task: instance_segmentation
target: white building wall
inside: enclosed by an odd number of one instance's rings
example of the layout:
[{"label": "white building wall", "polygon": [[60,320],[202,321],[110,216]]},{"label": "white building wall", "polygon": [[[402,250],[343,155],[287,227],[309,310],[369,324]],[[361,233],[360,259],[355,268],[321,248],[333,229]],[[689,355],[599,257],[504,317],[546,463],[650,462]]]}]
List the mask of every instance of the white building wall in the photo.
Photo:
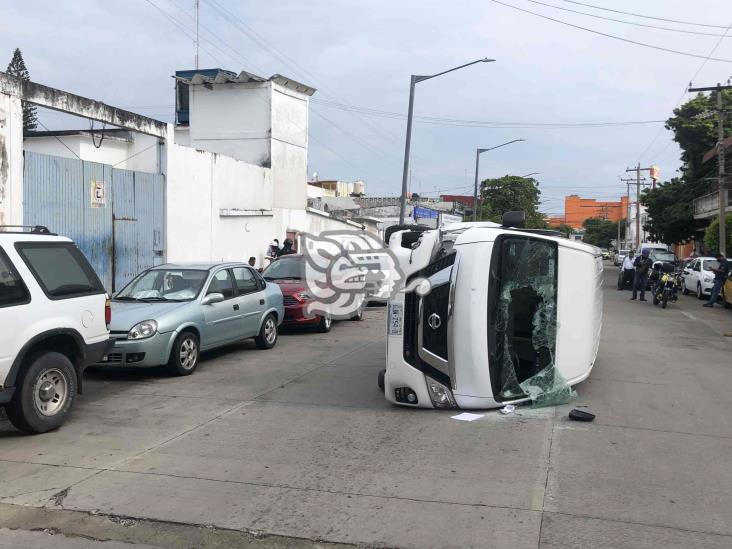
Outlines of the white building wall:
[{"label": "white building wall", "polygon": [[23,146],[24,150],[66,158],[76,158],[81,155],[79,136],[58,136],[58,140],[53,137],[48,136],[46,137],[41,137],[25,138]]},{"label": "white building wall", "polygon": [[22,224],[23,178],[23,143],[22,110],[21,102],[18,97],[0,93],[0,224]]}]

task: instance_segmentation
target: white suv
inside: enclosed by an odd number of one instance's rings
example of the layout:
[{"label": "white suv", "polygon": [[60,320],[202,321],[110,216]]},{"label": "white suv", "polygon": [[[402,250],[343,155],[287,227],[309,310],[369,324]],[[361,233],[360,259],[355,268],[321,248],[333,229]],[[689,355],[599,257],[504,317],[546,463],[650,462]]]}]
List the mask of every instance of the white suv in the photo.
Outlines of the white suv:
[{"label": "white suv", "polygon": [[77,393],[81,391],[83,372],[86,366],[100,360],[110,345],[108,328],[111,312],[105,291],[99,279],[84,256],[71,240],[51,234],[45,227],[33,227],[29,232],[21,227],[0,227],[0,406],[4,406],[9,419],[18,429],[31,433],[45,432],[61,425],[69,414]]}]

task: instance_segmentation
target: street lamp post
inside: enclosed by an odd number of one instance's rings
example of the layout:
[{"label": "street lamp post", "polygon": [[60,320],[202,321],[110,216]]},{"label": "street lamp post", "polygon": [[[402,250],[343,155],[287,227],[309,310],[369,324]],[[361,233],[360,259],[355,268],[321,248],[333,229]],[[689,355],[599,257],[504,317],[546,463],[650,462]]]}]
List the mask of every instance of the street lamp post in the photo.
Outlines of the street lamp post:
[{"label": "street lamp post", "polygon": [[415,88],[417,83],[437,77],[469,66],[481,62],[494,62],[494,59],[482,58],[441,72],[433,75],[411,75],[406,137],[404,161],[402,184],[400,203],[400,224],[404,223],[406,208],[406,198],[408,186],[408,179],[410,156],[412,125]]},{"label": "street lamp post", "polygon": [[522,141],[526,141],[522,138],[518,138],[501,144],[490,148],[480,148],[476,149],[476,164],[475,171],[474,190],[473,213],[473,221],[477,221],[478,201],[478,186],[479,168],[479,164],[480,154],[494,149],[498,148],[517,142]]}]

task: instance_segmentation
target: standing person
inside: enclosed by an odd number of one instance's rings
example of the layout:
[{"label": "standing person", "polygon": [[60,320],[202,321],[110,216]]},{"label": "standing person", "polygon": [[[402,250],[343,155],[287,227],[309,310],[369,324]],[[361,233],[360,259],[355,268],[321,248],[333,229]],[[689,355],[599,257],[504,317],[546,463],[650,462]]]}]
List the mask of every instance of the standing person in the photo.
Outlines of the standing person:
[{"label": "standing person", "polygon": [[630,283],[632,286],[634,279],[634,251],[630,250],[624,259],[621,267],[622,273],[620,284],[618,286],[618,290],[624,290],[626,285]]},{"label": "standing person", "polygon": [[267,249],[266,256],[265,254],[265,259],[271,262],[275,260],[278,256],[278,253],[280,249],[279,244],[279,239],[274,239],[270,244]]},{"label": "standing person", "polygon": [[650,269],[652,265],[652,261],[649,257],[650,249],[645,248],[641,251],[641,255],[636,258],[633,264],[635,269],[633,293],[631,300],[637,300],[637,293],[640,292],[640,301],[647,301],[645,298],[645,292]]},{"label": "standing person", "polygon": [[277,257],[293,254],[296,252],[292,249],[294,242],[288,238],[284,240],[282,248],[277,251]]},{"label": "standing person", "polygon": [[710,296],[709,301],[702,306],[707,307],[713,307],[718,297],[728,275],[730,270],[729,262],[723,254],[719,253],[714,257],[718,262],[718,267],[710,270],[715,274],[714,284]]},{"label": "standing person", "polygon": [[252,268],[254,268],[256,263],[256,258],[253,256],[249,258],[248,263]]}]

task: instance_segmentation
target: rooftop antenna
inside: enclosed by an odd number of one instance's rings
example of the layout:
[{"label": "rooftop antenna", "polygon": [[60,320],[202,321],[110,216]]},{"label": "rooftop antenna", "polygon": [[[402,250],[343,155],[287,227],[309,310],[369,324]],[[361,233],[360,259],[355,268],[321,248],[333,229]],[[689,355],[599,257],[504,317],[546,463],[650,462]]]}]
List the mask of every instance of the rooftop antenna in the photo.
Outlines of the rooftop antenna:
[{"label": "rooftop antenna", "polygon": [[194,4],[196,24],[195,56],[194,59],[195,69],[198,70],[199,68],[199,8],[199,0],[194,0]]}]

